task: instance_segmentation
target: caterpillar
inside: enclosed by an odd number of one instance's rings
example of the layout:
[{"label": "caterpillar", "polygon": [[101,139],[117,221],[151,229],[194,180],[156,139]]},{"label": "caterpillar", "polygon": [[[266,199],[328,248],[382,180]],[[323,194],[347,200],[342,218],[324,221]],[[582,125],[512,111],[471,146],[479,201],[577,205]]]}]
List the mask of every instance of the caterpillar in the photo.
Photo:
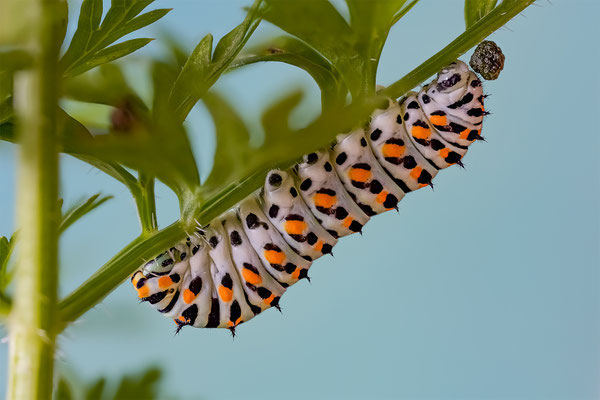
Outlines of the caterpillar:
[{"label": "caterpillar", "polygon": [[456,61],[440,71],[435,79],[418,92],[411,92],[398,102],[389,99],[386,106],[374,112],[367,127],[338,135],[330,148],[305,155],[300,163],[287,170],[271,170],[267,175],[263,187],[180,243],[162,253],[135,272],[131,279],[141,301],[149,303],[165,316],[174,319],[178,332],[185,326],[212,328],[228,328],[235,336],[235,328],[271,307],[279,308],[279,302],[288,287],[303,279],[309,279],[308,271],[314,261],[325,254],[330,254],[339,238],[361,231],[370,218],[386,211],[395,209],[405,194],[426,186],[433,186],[432,180],[440,170],[461,162],[470,144],[482,139],[481,130],[484,114],[482,82],[462,61]]}]

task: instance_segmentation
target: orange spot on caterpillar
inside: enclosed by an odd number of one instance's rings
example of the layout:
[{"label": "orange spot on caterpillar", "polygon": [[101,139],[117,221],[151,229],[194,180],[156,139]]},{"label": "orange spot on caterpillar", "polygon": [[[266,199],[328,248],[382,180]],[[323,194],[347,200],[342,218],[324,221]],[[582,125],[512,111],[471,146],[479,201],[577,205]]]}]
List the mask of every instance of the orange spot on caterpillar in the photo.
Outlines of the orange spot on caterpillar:
[{"label": "orange spot on caterpillar", "polygon": [[410,173],[410,175],[413,179],[417,179],[419,178],[422,171],[422,169],[420,166],[416,166],[415,169],[414,167]]},{"label": "orange spot on caterpillar", "polygon": [[196,296],[190,289],[186,289],[183,294],[183,299],[186,304],[189,304],[195,300]]},{"label": "orange spot on caterpillar", "polygon": [[218,290],[219,296],[224,302],[230,302],[233,298],[233,292],[232,290],[221,285]]},{"label": "orange spot on caterpillar", "polygon": [[173,282],[170,276],[163,276],[158,279],[158,285],[160,289],[164,289],[171,285]]},{"label": "orange spot on caterpillar", "polygon": [[447,125],[447,117],[444,115],[430,115],[430,119],[429,117],[430,122],[434,125],[443,126]]},{"label": "orange spot on caterpillar", "polygon": [[359,168],[351,168],[348,174],[351,180],[357,182],[364,182],[368,181],[371,176],[371,171]]},{"label": "orange spot on caterpillar", "polygon": [[439,151],[440,156],[444,158],[448,157],[448,156],[450,152],[451,151],[447,148],[444,148]]},{"label": "orange spot on caterpillar", "polygon": [[[272,293],[269,297],[263,300],[265,304],[270,305],[273,300],[274,300],[275,297]],[[299,271],[299,269],[296,270]],[[297,279],[296,277],[295,279]]]},{"label": "orange spot on caterpillar", "polygon": [[242,268],[242,275],[245,281],[253,285],[258,285],[262,283],[262,279],[261,276],[250,270],[246,268]]},{"label": "orange spot on caterpillar", "polygon": [[315,244],[314,248],[315,250],[320,252],[322,249],[324,243],[322,243],[324,242],[320,240]]},{"label": "orange spot on caterpillar", "polygon": [[336,196],[332,196],[324,193],[316,193],[313,197],[314,204],[318,207],[329,208],[336,204],[337,201]]},{"label": "orange spot on caterpillar", "polygon": [[468,139],[469,131],[470,130],[466,129],[462,131],[461,131],[459,135],[459,138],[465,140],[467,140]]},{"label": "orange spot on caterpillar", "polygon": [[139,298],[143,298],[148,297],[150,293],[149,293],[150,291],[148,287],[148,286],[145,285],[138,289],[138,296]]},{"label": "orange spot on caterpillar", "polygon": [[265,250],[264,252],[264,256],[270,264],[283,264],[286,258],[285,254],[283,252],[274,250]]},{"label": "orange spot on caterpillar", "polygon": [[416,138],[419,139],[426,139],[430,137],[431,132],[429,128],[425,128],[417,125],[413,125],[411,131],[411,135]]},{"label": "orange spot on caterpillar", "polygon": [[382,151],[384,158],[398,158],[402,156],[404,154],[405,150],[405,146],[401,146],[397,144],[391,143],[387,143],[382,146]]},{"label": "orange spot on caterpillar", "polygon": [[384,203],[387,197],[388,193],[387,191],[383,190],[377,195],[376,200],[379,203]]},{"label": "orange spot on caterpillar", "polygon": [[306,222],[302,221],[294,220],[287,220],[284,224],[284,228],[287,233],[291,235],[300,235],[303,233],[307,226]]},{"label": "orange spot on caterpillar", "polygon": [[344,227],[349,228],[353,221],[353,219],[349,216],[345,218],[342,223]]}]

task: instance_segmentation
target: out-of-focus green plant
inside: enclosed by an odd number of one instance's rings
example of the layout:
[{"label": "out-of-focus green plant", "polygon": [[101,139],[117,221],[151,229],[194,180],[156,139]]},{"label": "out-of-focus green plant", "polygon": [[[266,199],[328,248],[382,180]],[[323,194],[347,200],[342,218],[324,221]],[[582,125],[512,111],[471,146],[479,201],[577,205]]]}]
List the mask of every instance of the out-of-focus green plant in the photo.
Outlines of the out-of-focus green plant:
[{"label": "out-of-focus green plant", "polygon": [[[0,31],[0,123],[0,139],[20,143],[18,225],[19,255],[8,267],[15,239],[0,238],[0,316],[6,317],[10,338],[9,399],[49,398],[53,390],[53,365],[56,337],[69,324],[95,305],[126,279],[141,262],[185,237],[198,222],[204,225],[259,187],[270,168],[291,166],[301,155],[329,145],[336,135],[364,122],[383,96],[400,97],[484,39],[534,1],[530,0],[465,0],[466,31],[418,67],[380,92],[375,92],[376,72],[382,50],[391,27],[417,4],[418,0],[363,1],[346,0],[350,18],[345,19],[328,0],[257,0],[248,8],[247,17],[214,45],[212,35],[205,36],[189,55],[171,42],[175,61],[151,61],[153,99],[147,103],[131,86],[117,64],[109,63],[133,52],[151,42],[149,38],[120,39],[166,16],[168,8],[142,13],[154,0],[113,0],[103,19],[102,0],[83,0],[76,30],[62,56],[59,50],[65,39],[67,13],[65,0],[10,0],[7,12],[16,12],[18,2],[27,10],[23,17],[32,28],[24,32],[16,14],[7,22],[16,21],[11,31],[4,25]],[[135,200],[142,232],[79,287],[60,301],[57,296],[58,274],[58,236],[74,222],[109,199],[97,195],[61,213],[58,182],[59,152],[67,153],[103,171],[125,185]],[[264,110],[261,121],[265,139],[259,147],[250,143],[251,130],[224,96],[210,89],[224,73],[232,73],[248,64],[273,61],[283,62],[305,70],[321,88],[322,114],[303,128],[291,129],[288,119],[302,98],[302,92],[287,93]],[[208,178],[202,183],[184,124],[191,108],[201,100],[215,121],[217,140],[214,166]],[[110,130],[85,125],[59,107],[60,98],[112,107]],[[155,178],[165,183],[179,197],[181,218],[163,229],[158,229],[154,192]],[[263,19],[283,30],[286,34],[246,48],[248,41]],[[59,384],[57,395],[68,396],[68,384]],[[129,393],[127,387],[118,393]]]},{"label": "out-of-focus green plant", "polygon": [[[162,371],[159,367],[149,366],[136,373],[123,376],[119,381],[113,382],[105,377],[99,377],[89,382],[83,381],[72,373],[68,374],[61,374],[57,387],[54,393],[54,400],[75,400],[79,399],[92,400],[128,400],[137,399],[150,400],[165,399],[165,397],[159,394],[159,384],[162,377]],[[169,396],[168,399],[174,399],[177,397]]]}]

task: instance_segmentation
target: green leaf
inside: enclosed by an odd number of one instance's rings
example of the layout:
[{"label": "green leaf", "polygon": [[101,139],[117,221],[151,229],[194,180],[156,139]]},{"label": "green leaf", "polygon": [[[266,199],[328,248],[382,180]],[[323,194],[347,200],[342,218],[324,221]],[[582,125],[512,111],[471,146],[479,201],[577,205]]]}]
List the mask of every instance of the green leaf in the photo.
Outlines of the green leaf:
[{"label": "green leaf", "polygon": [[78,66],[71,69],[70,70],[67,76],[73,76],[78,75],[102,64],[108,63],[115,60],[123,57],[143,47],[155,39],[147,38],[139,38],[137,39],[132,39],[106,48],[98,52],[84,63],[79,64]]},{"label": "green leaf", "polygon": [[63,91],[66,96],[77,101],[102,104],[113,106],[117,106],[127,99],[136,98],[141,103],[134,91],[128,84],[120,67],[115,64],[104,64],[93,70],[70,79],[66,79],[63,86]]},{"label": "green leaf", "polygon": [[81,5],[77,28],[74,34],[68,49],[63,56],[62,62],[68,62],[75,58],[77,52],[83,53],[88,47],[93,32],[98,30],[103,10],[103,0],[84,0]]},{"label": "green leaf", "polygon": [[339,74],[327,60],[317,52],[305,43],[295,38],[287,36],[282,36],[245,50],[230,66],[230,70],[236,69],[243,66],[259,62],[275,61],[289,64],[302,69],[311,75],[311,76],[320,87],[323,109],[342,104],[346,98],[347,90]]},{"label": "green leaf", "polygon": [[225,182],[229,180],[235,180],[248,165],[252,150],[249,145],[250,135],[247,126],[236,111],[222,96],[212,90],[203,97],[203,101],[207,108],[214,122],[216,130],[216,148],[212,170],[209,176],[202,186],[204,190],[211,190],[220,186]]},{"label": "green leaf", "polygon": [[5,236],[0,237],[0,297],[4,297],[2,294],[3,290],[7,287],[10,282],[12,276],[8,271],[8,265],[15,246],[16,238],[16,234],[13,234],[9,241]]},{"label": "green leaf", "polygon": [[73,204],[72,206],[63,213],[62,220],[59,226],[59,233],[63,232],[74,223],[78,220],[104,203],[109,200],[113,198],[113,196],[103,196],[99,193],[92,196],[86,200],[78,203]]},{"label": "green leaf", "polygon": [[157,387],[162,375],[161,370],[155,367],[151,367],[141,374],[137,376],[127,376],[122,379],[113,400],[121,400],[142,399],[149,400],[158,399],[158,389]]},{"label": "green leaf", "polygon": [[128,54],[138,49],[147,43],[127,41],[128,45],[124,47],[117,45],[107,48],[111,44],[125,36],[158,20],[168,13],[171,9],[158,9],[138,16],[138,14],[155,0],[112,0],[111,5],[102,23],[100,23],[102,12],[102,0],[84,0],[81,7],[77,29],[66,52],[61,59],[60,63],[65,76],[74,76],[102,63],[108,62]]},{"label": "green leaf", "polygon": [[85,394],[85,400],[102,400],[104,390],[106,383],[106,378],[101,377],[88,387]]},{"label": "green leaf", "polygon": [[174,84],[169,96],[169,100],[178,117],[182,122],[186,118],[191,109],[225,71],[241,50],[257,27],[260,21],[259,6],[263,0],[255,0],[243,22],[223,37],[216,46],[213,56],[211,57],[213,39],[211,35],[205,36],[191,54],[181,70]]},{"label": "green leaf", "polygon": [[[136,198],[139,197],[140,189],[137,179],[123,167],[117,163],[113,161],[99,159],[90,154],[83,154],[77,147],[79,143],[92,141],[93,137],[89,131],[79,122],[60,109],[58,115],[59,136],[62,140],[60,151],[71,155],[95,167],[124,184]],[[16,143],[15,130],[14,124],[10,122],[0,123],[0,140]]]},{"label": "green leaf", "polygon": [[121,28],[115,31],[114,36],[123,37],[128,34],[138,30],[147,26],[157,21],[169,13],[173,9],[156,9],[138,16],[132,19],[128,22]]},{"label": "green leaf", "polygon": [[348,8],[350,12],[350,25],[328,0],[299,1],[289,0],[265,0],[268,6],[264,12],[264,18],[288,33],[295,36],[322,54],[338,71],[354,98],[371,95],[375,92],[375,80],[378,63],[385,40],[392,25],[414,4],[410,4],[404,8],[406,0],[367,1],[361,0],[347,0]]},{"label": "green leaf", "polygon": [[180,197],[186,192],[194,191],[199,185],[199,174],[183,123],[177,119],[168,102],[168,94],[175,77],[175,72],[171,66],[160,62],[155,62],[152,67],[152,75],[154,86],[154,102],[151,114],[140,114],[139,118],[129,131],[120,132],[116,131],[108,135],[101,135],[90,137],[83,135],[71,136],[64,144],[68,152],[106,161],[120,163],[144,173],[158,178],[174,190]]},{"label": "green leaf", "polygon": [[493,10],[497,4],[497,0],[465,0],[464,13],[466,29],[470,28],[474,24]]},{"label": "green leaf", "polygon": [[62,377],[59,380],[57,388],[54,396],[55,400],[69,400],[73,399],[73,397],[69,383]]}]

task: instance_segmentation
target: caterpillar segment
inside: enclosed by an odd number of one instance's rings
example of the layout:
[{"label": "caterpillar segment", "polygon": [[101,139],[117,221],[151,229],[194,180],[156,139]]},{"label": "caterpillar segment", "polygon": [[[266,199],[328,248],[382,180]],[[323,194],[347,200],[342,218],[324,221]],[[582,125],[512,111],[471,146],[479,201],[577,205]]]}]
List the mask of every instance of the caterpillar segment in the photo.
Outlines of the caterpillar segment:
[{"label": "caterpillar segment", "polygon": [[223,226],[227,234],[230,247],[232,261],[240,278],[245,295],[245,299],[253,313],[255,315],[271,307],[279,308],[279,300],[286,289],[279,284],[267,271],[263,266],[263,263],[254,250],[248,238],[245,233],[237,214],[236,210],[230,210],[223,217]]},{"label": "caterpillar segment", "polygon": [[304,156],[302,163],[298,164],[296,168],[297,180],[297,186],[303,199],[319,222],[332,237],[338,238],[362,231],[362,227],[368,222],[369,218],[352,199],[337,176],[330,158],[330,153],[325,151],[318,151]]},{"label": "caterpillar segment", "polygon": [[461,159],[466,153],[467,148],[462,146],[458,147],[447,142],[431,125],[416,99],[415,93],[410,93],[401,106],[402,117],[404,126],[417,150],[429,161],[431,165],[438,169],[442,169],[454,164],[462,165]]},{"label": "caterpillar segment", "polygon": [[481,138],[481,126],[485,114],[481,81],[464,63],[458,61],[442,69],[434,80],[417,93],[410,93],[399,102],[389,100],[386,108],[375,110],[367,127],[338,135],[331,148],[306,155],[301,163],[286,171],[273,170],[268,173],[263,188],[253,193],[191,237],[165,251],[136,271],[131,280],[140,300],[149,303],[167,317],[174,319],[178,331],[185,326],[229,328],[234,335],[236,327],[272,307],[279,308],[280,299],[288,287],[307,277],[313,260],[331,252],[338,238],[360,231],[372,216],[395,208],[406,193],[431,184],[439,170],[460,163],[470,144]]},{"label": "caterpillar segment", "polygon": [[263,209],[272,223],[282,235],[291,248],[307,260],[312,261],[326,254],[330,254],[337,241],[317,220],[306,205],[300,196],[291,171],[271,170],[267,176],[263,192]]},{"label": "caterpillar segment", "polygon": [[190,325],[196,327],[205,327],[211,324],[216,326],[215,315],[217,316],[216,321],[218,321],[218,313],[210,314],[213,310],[213,298],[216,298],[216,289],[212,279],[211,272],[216,268],[208,252],[208,246],[203,239],[194,236],[189,239],[189,245],[191,256],[189,260],[190,268],[188,272],[183,279],[177,300],[170,309],[165,309],[162,313],[168,313],[169,317],[174,318],[178,331],[185,326]]},{"label": "caterpillar segment", "polygon": [[338,135],[334,146],[331,151],[337,173],[344,186],[352,198],[366,215],[371,216],[379,214],[389,210],[396,209],[398,203],[404,195],[402,189],[395,184],[377,161],[370,148],[365,137],[364,129],[358,129],[348,134]]},{"label": "caterpillar segment", "polygon": [[233,263],[231,256],[231,247],[223,226],[225,222],[225,219],[218,218],[207,227],[205,233],[210,247],[209,254],[214,262],[211,274],[216,290],[217,297],[219,301],[219,325],[214,327],[235,329],[239,324],[252,318],[254,314],[246,300],[245,295],[240,278]]},{"label": "caterpillar segment", "polygon": [[242,201],[237,209],[238,215],[241,221],[245,232],[253,249],[262,262],[265,269],[284,289],[304,278],[308,278],[308,271],[312,262],[302,257],[297,253],[293,251],[276,228],[266,216],[263,212],[259,202],[258,194],[255,193]]},{"label": "caterpillar segment", "polygon": [[408,138],[403,122],[400,105],[396,102],[390,101],[389,107],[385,110],[375,113],[371,121],[367,137],[378,161],[399,187],[406,193],[410,192],[429,185],[433,187],[432,180],[439,171],[425,159],[416,148],[414,142]]}]

